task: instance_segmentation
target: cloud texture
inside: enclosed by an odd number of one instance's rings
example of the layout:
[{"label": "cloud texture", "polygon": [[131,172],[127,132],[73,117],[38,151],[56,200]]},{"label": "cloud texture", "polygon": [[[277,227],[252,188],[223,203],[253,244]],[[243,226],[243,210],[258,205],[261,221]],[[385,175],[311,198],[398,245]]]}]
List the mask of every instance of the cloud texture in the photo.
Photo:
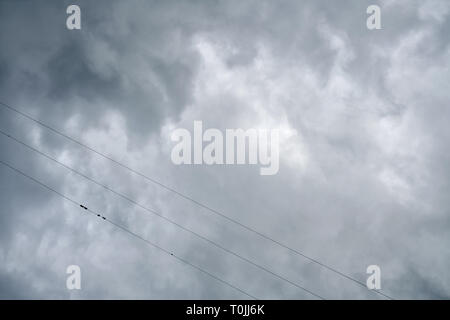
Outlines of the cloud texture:
[{"label": "cloud texture", "polygon": [[[450,297],[450,202],[449,109],[450,57],[450,3],[444,0],[400,1],[137,1],[79,1],[83,29],[69,32],[65,25],[68,1],[0,1],[0,101],[8,103],[104,153],[261,232],[364,282],[366,267],[374,263],[382,268],[382,290],[395,298],[429,299]],[[184,265],[107,224],[86,215],[78,208],[2,166],[0,172],[0,293],[1,299],[165,299],[206,299],[245,298],[242,294]],[[378,299],[377,295],[230,223],[11,112],[0,107],[0,128],[46,153],[189,228],[329,299]],[[1,159],[110,218],[260,298],[281,299],[308,299],[313,297],[213,247],[36,154],[1,135]],[[280,170],[276,176],[260,176],[257,166],[175,166],[171,161],[171,132],[178,127],[192,130],[194,119],[211,128],[280,128]],[[65,286],[67,265],[78,264],[82,271],[82,291],[68,291]],[[366,9],[371,3],[381,6],[382,30],[366,29]]]}]

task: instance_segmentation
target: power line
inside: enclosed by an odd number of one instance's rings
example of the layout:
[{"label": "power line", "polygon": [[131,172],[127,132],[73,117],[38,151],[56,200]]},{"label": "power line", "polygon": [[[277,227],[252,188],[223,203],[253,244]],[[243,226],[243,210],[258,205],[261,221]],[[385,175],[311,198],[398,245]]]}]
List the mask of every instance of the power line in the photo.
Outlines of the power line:
[{"label": "power line", "polygon": [[105,189],[120,197],[160,218],[193,235],[222,250],[227,253],[232,255],[286,282],[294,286],[319,299],[325,300],[325,298],[298,284],[290,280],[243,256],[196,232],[166,217],[160,213],[141,204],[127,196],[107,186],[84,174],[78,171],[54,158],[7,133],[0,129],[0,133],[17,143],[42,156],[56,163],[70,171]]},{"label": "power line", "polygon": [[82,208],[89,213],[111,224],[136,238],[141,240],[151,246],[158,249],[163,252],[171,256],[189,266],[230,287],[253,299],[258,300],[256,297],[225,280],[194,264],[185,259],[162,247],[146,239],[123,226],[113,221],[108,219],[104,216],[88,208],[84,205],[79,203],[71,198],[61,193],[44,183],[38,180],[18,169],[1,160],[0,159],[0,164],[1,164],[29,179],[39,185],[56,194],[66,200]]},{"label": "power line", "polygon": [[[367,289],[366,284],[338,270],[315,259],[271,237],[224,214],[168,186],[120,162],[69,136],[52,127],[29,115],[1,101],[0,104],[11,111],[15,112],[47,129],[92,152],[141,177],[173,193],[222,218],[243,228],[279,246],[320,266]],[[395,299],[378,290],[370,290],[368,291],[373,292],[391,300]]]}]

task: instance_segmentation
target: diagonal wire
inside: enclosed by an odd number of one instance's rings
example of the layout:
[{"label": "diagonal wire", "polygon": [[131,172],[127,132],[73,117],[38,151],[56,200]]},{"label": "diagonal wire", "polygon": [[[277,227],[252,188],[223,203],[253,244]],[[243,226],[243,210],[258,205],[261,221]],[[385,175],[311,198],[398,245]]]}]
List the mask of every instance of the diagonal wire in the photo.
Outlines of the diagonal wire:
[{"label": "diagonal wire", "polygon": [[185,231],[224,251],[225,252],[234,256],[282,280],[294,286],[319,299],[325,300],[325,298],[298,284],[290,280],[283,276],[278,274],[263,266],[235,252],[204,236],[182,225],[171,219],[166,217],[160,213],[141,204],[127,196],[107,186],[84,174],[78,171],[54,158],[7,133],[0,129],[0,133],[17,143],[56,163],[70,171],[101,187],[122,198],[139,207],[144,210],[149,212]]},{"label": "diagonal wire", "polygon": [[1,160],[0,159],[0,164],[1,164],[16,172],[32,181],[41,186],[54,193],[66,200],[82,208],[89,213],[103,219],[103,221],[107,222],[138,239],[153,247],[158,249],[163,252],[173,257],[179,261],[203,273],[227,286],[228,286],[253,299],[258,300],[256,297],[225,280],[194,264],[185,259],[162,247],[148,240],[137,234],[120,224],[108,219],[104,216],[99,213],[92,210],[81,204],[44,183],[36,179],[22,171]]},{"label": "diagonal wire", "polygon": [[[29,115],[15,108],[10,105],[0,101],[0,105],[32,121],[49,130],[90,151],[143,178],[189,201],[224,219],[241,227],[279,246],[320,266],[367,289],[368,289],[365,283],[348,275],[297,250],[271,237],[224,214],[172,188],[155,179],[148,176],[116,160],[73,138]],[[395,299],[378,290],[368,290],[391,300]]]}]

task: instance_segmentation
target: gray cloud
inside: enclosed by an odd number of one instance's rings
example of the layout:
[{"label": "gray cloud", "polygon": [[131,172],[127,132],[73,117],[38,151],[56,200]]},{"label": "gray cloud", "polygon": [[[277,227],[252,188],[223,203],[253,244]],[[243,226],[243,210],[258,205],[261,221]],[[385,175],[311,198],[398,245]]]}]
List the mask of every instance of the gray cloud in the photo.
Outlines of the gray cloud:
[{"label": "gray cloud", "polygon": [[[0,1],[0,101],[9,103],[105,153],[263,233],[365,282],[367,265],[376,264],[382,268],[382,290],[393,297],[418,299],[449,298],[450,280],[446,272],[449,262],[449,219],[448,118],[450,54],[448,32],[450,7],[446,1],[379,1],[382,11],[382,30],[369,31],[366,27],[366,8],[372,1],[349,1],[330,4],[326,1],[206,1],[78,1],[82,11],[82,31],[69,31],[65,27],[67,1]],[[75,299],[246,298],[239,293],[178,262],[97,219],[90,217],[68,202],[2,167],[0,189],[0,299]],[[0,128],[71,166],[226,247],[297,282],[327,298],[358,299],[378,298],[367,290],[230,223],[158,187],[1,107]],[[71,197],[260,298],[312,298],[305,293],[205,243],[1,136],[1,158]],[[170,159],[172,128],[192,128],[193,120],[203,120],[205,126],[219,128],[281,127],[280,172],[274,176],[260,176],[255,166],[175,166]],[[66,267],[73,263],[82,267],[82,290],[73,293],[65,289]]]}]

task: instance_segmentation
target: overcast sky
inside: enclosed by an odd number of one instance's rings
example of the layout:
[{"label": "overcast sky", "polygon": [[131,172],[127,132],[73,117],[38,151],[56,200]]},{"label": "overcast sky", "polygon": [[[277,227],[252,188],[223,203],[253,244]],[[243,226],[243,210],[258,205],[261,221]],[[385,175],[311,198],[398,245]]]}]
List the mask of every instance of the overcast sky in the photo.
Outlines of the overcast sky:
[{"label": "overcast sky", "polygon": [[[450,152],[450,68],[450,2],[446,0],[246,1],[0,1],[0,100],[220,212],[364,283],[367,265],[380,265],[382,291],[395,298],[430,299],[450,298]],[[95,217],[5,167],[0,166],[0,299],[239,299],[247,297]],[[326,298],[331,299],[379,299],[377,295],[158,186],[0,106],[0,129],[184,226]],[[1,159],[66,195],[260,299],[311,299],[307,293],[214,247],[16,143],[0,135]],[[280,128],[280,167],[277,175],[260,176],[258,166],[243,165],[215,166],[173,165],[170,156],[174,144],[169,137],[176,127],[192,130],[194,120],[202,120],[205,128]],[[82,30],[66,29],[66,7],[74,2],[81,7]],[[66,289],[66,267],[78,264],[82,273],[82,290]],[[380,5],[382,30],[368,30],[366,8],[372,4]]]}]

